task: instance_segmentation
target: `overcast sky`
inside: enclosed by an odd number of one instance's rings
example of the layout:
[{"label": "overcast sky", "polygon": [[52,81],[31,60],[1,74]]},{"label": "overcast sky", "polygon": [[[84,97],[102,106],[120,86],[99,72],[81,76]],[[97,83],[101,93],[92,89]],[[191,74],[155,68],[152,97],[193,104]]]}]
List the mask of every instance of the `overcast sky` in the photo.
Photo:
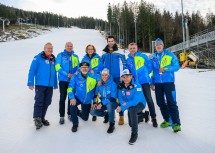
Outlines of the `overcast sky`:
[{"label": "overcast sky", "polygon": [[[74,0],[0,0],[0,3],[4,4],[8,6],[12,6],[21,9],[35,11],[47,11],[52,12],[57,14],[61,14],[68,17],[90,16],[94,17],[95,18],[100,18],[106,20],[107,18],[107,7],[109,2],[112,4],[119,4],[117,3],[123,4],[124,0]],[[209,11],[214,13],[215,15],[215,0],[183,0],[184,4],[184,12],[189,11],[190,13],[195,12],[199,10],[203,16]],[[156,7],[162,10],[165,9],[170,11],[171,12],[175,12],[177,9],[179,13],[180,11],[181,13],[181,0],[145,0],[145,1],[153,3]],[[133,2],[137,2],[141,0],[139,0],[130,0]],[[131,1],[127,0],[127,3]]]}]

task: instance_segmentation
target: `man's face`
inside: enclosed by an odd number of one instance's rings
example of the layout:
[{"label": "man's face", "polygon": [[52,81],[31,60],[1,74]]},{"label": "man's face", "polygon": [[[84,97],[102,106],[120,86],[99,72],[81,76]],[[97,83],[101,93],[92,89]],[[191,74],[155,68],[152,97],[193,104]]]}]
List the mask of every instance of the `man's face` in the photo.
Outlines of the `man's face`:
[{"label": "man's face", "polygon": [[122,78],[125,84],[129,84],[130,83],[132,79],[132,75],[123,75]]},{"label": "man's face", "polygon": [[129,49],[128,47],[130,54],[134,55],[137,51],[138,50],[136,45],[129,45]]},{"label": "man's face", "polygon": [[113,47],[115,43],[115,42],[113,38],[108,38],[108,45],[109,47]]},{"label": "man's face", "polygon": [[102,79],[104,82],[108,82],[107,81],[109,77],[109,75],[107,74],[102,74]]},{"label": "man's face", "polygon": [[73,48],[73,44],[71,43],[67,43],[65,47],[66,51],[70,53],[72,52]]},{"label": "man's face", "polygon": [[81,65],[80,70],[82,73],[83,74],[87,74],[89,70],[89,67],[87,66],[82,66]]},{"label": "man's face", "polygon": [[53,52],[53,46],[51,45],[46,45],[44,49],[45,54],[47,55],[51,55]]},{"label": "man's face", "polygon": [[163,45],[159,44],[158,44],[154,47],[156,47],[157,52],[162,52],[163,50]]}]

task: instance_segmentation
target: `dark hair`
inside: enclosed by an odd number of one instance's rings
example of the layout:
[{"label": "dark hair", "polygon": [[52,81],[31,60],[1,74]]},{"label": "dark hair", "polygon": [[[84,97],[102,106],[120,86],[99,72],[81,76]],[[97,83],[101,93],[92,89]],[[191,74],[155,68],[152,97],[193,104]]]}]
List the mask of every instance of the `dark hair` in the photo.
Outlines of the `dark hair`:
[{"label": "dark hair", "polygon": [[115,37],[111,35],[107,37],[107,43],[109,38],[113,38],[115,42]]}]

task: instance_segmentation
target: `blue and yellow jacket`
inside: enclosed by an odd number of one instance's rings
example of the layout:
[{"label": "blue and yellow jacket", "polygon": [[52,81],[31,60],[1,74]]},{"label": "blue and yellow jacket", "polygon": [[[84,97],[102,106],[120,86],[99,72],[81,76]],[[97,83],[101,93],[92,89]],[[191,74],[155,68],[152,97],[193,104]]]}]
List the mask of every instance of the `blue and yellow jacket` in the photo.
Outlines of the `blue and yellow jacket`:
[{"label": "blue and yellow jacket", "polygon": [[110,75],[114,78],[120,78],[120,75],[123,70],[126,69],[126,62],[124,52],[123,54],[122,50],[118,50],[118,48],[116,44],[113,47],[113,52],[111,53],[110,54],[109,49],[107,45],[103,50],[102,60],[103,62],[103,67],[109,69],[110,73]]},{"label": "blue and yellow jacket", "polygon": [[131,71],[133,76],[138,80],[140,84],[149,83],[150,83],[151,78],[150,80],[149,74],[150,74],[152,70],[152,66],[151,62],[148,57],[148,56],[138,51],[137,51],[134,56],[134,57],[130,54],[128,54],[128,57],[126,62],[127,64],[127,68]]},{"label": "blue and yellow jacket", "polygon": [[60,81],[64,81],[69,82],[70,80],[71,79],[67,77],[68,73],[73,74],[77,71],[79,64],[79,59],[77,55],[73,53],[75,52],[73,50],[70,55],[70,53],[68,53],[65,49],[63,52],[59,53],[57,57],[56,62],[55,68],[58,73],[58,80]]},{"label": "blue and yellow jacket", "polygon": [[97,82],[101,79],[96,76],[98,75],[91,74],[89,71],[86,77],[85,77],[80,73],[74,75],[71,80],[68,87],[67,91],[69,98],[69,99],[73,99],[78,98],[83,104],[87,104],[91,103],[91,99],[92,101],[94,97],[94,94],[97,83]]},{"label": "blue and yellow jacket", "polygon": [[93,53],[92,57],[90,58],[88,54],[86,54],[83,58],[81,62],[86,62],[90,64],[90,69],[94,71],[95,74],[100,74],[100,73],[103,69],[103,65],[102,61],[100,57],[97,53]]},{"label": "blue and yellow jacket", "polygon": [[[144,106],[145,108],[146,104],[146,100],[143,94],[142,88],[140,84],[137,82],[132,81],[132,82],[127,88],[124,83],[119,84],[118,87],[118,99],[121,105],[121,107],[120,105],[122,111],[124,111],[133,106],[135,106],[139,103],[142,103]],[[122,105],[125,101],[126,105],[124,106]]]},{"label": "blue and yellow jacket", "polygon": [[[152,84],[151,82],[152,86],[154,83],[160,83],[175,82],[175,79],[174,72],[178,71],[180,68],[179,62],[177,58],[173,53],[168,50],[164,49],[161,53],[154,53],[152,58],[151,60],[153,69]],[[159,74],[159,68],[164,68],[164,72],[161,74]]]},{"label": "blue and yellow jacket", "polygon": [[102,105],[106,105],[111,102],[116,102],[117,94],[117,86],[116,84],[111,77],[111,75],[105,84],[102,80],[102,84],[101,86],[97,86],[96,88],[95,95],[96,95],[100,94],[100,98],[102,103]]},{"label": "blue and yellow jacket", "polygon": [[[27,86],[31,86],[38,85],[52,87],[57,88],[57,77],[55,67],[55,56],[52,54],[50,59],[46,57],[46,56],[43,50],[42,52],[35,56],[31,64],[28,76],[28,81]],[[34,77],[35,79],[35,84],[34,81]]]}]

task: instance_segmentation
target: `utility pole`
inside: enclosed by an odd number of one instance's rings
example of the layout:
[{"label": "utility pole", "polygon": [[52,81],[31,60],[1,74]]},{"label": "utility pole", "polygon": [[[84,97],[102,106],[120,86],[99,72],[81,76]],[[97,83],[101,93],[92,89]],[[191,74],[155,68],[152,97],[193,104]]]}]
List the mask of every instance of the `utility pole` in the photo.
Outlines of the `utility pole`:
[{"label": "utility pole", "polygon": [[183,0],[181,0],[182,14],[182,24],[183,38],[183,44],[182,42],[183,46],[182,44],[183,51],[185,51],[185,28],[184,30],[185,26],[185,23],[184,25],[185,19],[184,21],[183,7]]}]

